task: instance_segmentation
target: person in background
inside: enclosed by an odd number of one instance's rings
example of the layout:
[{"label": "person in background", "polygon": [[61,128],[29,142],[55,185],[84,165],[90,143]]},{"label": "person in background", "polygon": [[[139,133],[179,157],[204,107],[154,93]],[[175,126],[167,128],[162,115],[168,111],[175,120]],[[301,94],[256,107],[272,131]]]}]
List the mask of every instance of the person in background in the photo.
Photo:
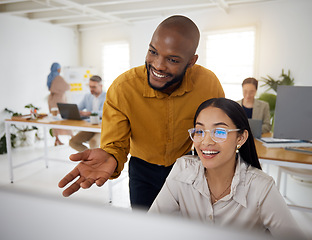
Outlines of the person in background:
[{"label": "person in background", "polygon": [[267,102],[256,99],[255,98],[257,91],[258,85],[258,81],[254,78],[247,78],[242,82],[243,99],[238,101],[237,102],[242,106],[246,113],[248,118],[262,120],[262,133],[265,133],[270,132],[271,128],[270,119],[270,110],[269,105]]},{"label": "person in background", "polygon": [[241,106],[234,101],[224,98],[214,98],[204,102],[198,107],[194,119],[194,128],[188,130],[196,151],[198,155],[186,155],[177,160],[164,185],[148,212],[158,214],[178,215],[187,218],[218,225],[236,227],[246,230],[256,230],[260,232],[269,232],[275,237],[287,237],[294,236],[298,239],[303,236],[286,203],[276,186],[273,179],[261,170],[253,138],[247,118]]},{"label": "person in background", "polygon": [[[59,63],[55,62],[51,65],[51,71],[48,76],[47,79],[47,85],[50,92],[48,99],[48,103],[50,114],[52,108],[57,108],[57,103],[66,103],[66,91],[70,90],[70,85],[65,81],[63,77],[60,76],[61,69],[61,65]],[[52,135],[55,136],[55,146],[59,145],[63,145],[59,138],[59,135],[72,135],[72,133],[70,130],[56,129],[52,129]]]},{"label": "person in background", "polygon": [[101,148],[84,151],[70,156],[71,160],[81,162],[58,183],[61,188],[71,183],[63,192],[63,196],[69,196],[81,188],[88,188],[95,183],[100,187],[110,178],[117,178],[121,173],[130,153],[129,170],[129,178],[130,200],[132,208],[148,210],[160,190],[176,159],[191,150],[192,142],[188,137],[187,131],[192,125],[192,120],[196,109],[201,102],[213,97],[225,97],[221,84],[213,72],[201,66],[195,64],[198,58],[196,51],[199,42],[200,32],[192,20],[184,16],[175,15],[166,19],[156,28],[149,45],[144,65],[129,70],[118,77],[109,88],[103,110],[101,138]]},{"label": "person in background", "polygon": [[[83,99],[78,105],[78,107],[81,116],[85,117],[89,117],[93,113],[98,113],[99,116],[102,116],[102,111],[104,102],[107,94],[103,90],[102,81],[101,76],[93,75],[89,80],[90,93],[86,94]],[[82,143],[88,142],[91,149],[100,147],[100,133],[81,131],[74,136],[70,139],[69,144],[72,148],[78,151],[83,151],[89,148]]]}]

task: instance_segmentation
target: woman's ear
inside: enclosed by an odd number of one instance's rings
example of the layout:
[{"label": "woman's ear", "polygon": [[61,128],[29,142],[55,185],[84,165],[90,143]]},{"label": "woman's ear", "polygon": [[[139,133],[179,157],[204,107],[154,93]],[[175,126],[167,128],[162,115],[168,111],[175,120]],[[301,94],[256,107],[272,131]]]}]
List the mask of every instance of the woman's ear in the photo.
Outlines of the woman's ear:
[{"label": "woman's ear", "polygon": [[243,146],[242,145],[247,141],[249,135],[248,131],[245,129],[243,133],[238,136],[238,140],[237,145]]}]

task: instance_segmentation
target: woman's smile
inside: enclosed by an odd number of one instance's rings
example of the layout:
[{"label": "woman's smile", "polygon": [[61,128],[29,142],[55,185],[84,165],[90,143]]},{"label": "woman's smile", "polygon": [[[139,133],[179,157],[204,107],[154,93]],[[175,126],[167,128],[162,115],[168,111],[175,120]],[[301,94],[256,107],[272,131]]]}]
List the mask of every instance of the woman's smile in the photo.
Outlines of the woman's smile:
[{"label": "woman's smile", "polygon": [[201,154],[203,159],[212,159],[216,157],[220,152],[221,151],[211,150],[201,150]]}]

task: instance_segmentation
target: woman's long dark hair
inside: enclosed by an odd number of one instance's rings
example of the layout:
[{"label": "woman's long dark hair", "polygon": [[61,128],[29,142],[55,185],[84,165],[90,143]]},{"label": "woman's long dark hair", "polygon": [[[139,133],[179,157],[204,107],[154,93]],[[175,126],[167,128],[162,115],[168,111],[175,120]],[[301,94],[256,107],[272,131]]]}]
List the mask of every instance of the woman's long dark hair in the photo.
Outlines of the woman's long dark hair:
[{"label": "woman's long dark hair", "polygon": [[256,150],[255,144],[254,142],[254,138],[251,131],[246,113],[240,105],[234,101],[224,98],[212,98],[202,103],[198,108],[195,115],[194,120],[194,126],[196,125],[196,121],[198,116],[200,112],[208,107],[215,107],[220,109],[224,111],[227,115],[233,122],[235,124],[236,128],[240,129],[239,133],[243,133],[246,129],[248,132],[248,138],[239,150],[240,154],[244,161],[256,168],[261,169],[261,167]]}]

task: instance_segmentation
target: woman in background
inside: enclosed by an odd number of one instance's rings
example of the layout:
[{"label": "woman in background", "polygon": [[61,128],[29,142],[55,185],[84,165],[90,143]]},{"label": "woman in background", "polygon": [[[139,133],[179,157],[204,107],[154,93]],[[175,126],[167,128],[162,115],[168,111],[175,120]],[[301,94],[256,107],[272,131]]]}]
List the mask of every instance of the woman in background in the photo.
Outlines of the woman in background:
[{"label": "woman in background", "polygon": [[[66,97],[65,92],[69,90],[70,89],[70,85],[60,76],[61,68],[60,64],[55,62],[56,63],[53,63],[51,67],[51,71],[47,78],[47,85],[50,92],[50,94],[48,98],[49,111],[51,112],[52,107],[53,108],[57,108],[57,103],[66,103]],[[72,135],[72,133],[70,130],[52,129],[52,135],[55,136],[55,146],[59,145],[63,145],[58,136],[61,135]]]},{"label": "woman in background", "polygon": [[213,98],[202,103],[197,110],[194,120],[194,128],[188,130],[198,156],[187,155],[178,159],[174,165],[162,189],[149,210],[150,213],[173,214],[192,219],[221,226],[235,227],[247,231],[269,232],[275,237],[287,237],[282,239],[290,239],[294,236],[298,239],[304,238],[287,205],[276,186],[273,179],[262,171],[258,158],[253,138],[247,118],[241,106],[234,101],[223,98]]},{"label": "woman in background", "polygon": [[242,82],[243,99],[238,101],[237,102],[242,106],[246,113],[248,118],[262,120],[262,133],[270,132],[271,128],[270,119],[270,112],[269,105],[267,102],[256,99],[255,100],[255,96],[257,92],[258,85],[258,81],[254,78],[247,78]]}]

